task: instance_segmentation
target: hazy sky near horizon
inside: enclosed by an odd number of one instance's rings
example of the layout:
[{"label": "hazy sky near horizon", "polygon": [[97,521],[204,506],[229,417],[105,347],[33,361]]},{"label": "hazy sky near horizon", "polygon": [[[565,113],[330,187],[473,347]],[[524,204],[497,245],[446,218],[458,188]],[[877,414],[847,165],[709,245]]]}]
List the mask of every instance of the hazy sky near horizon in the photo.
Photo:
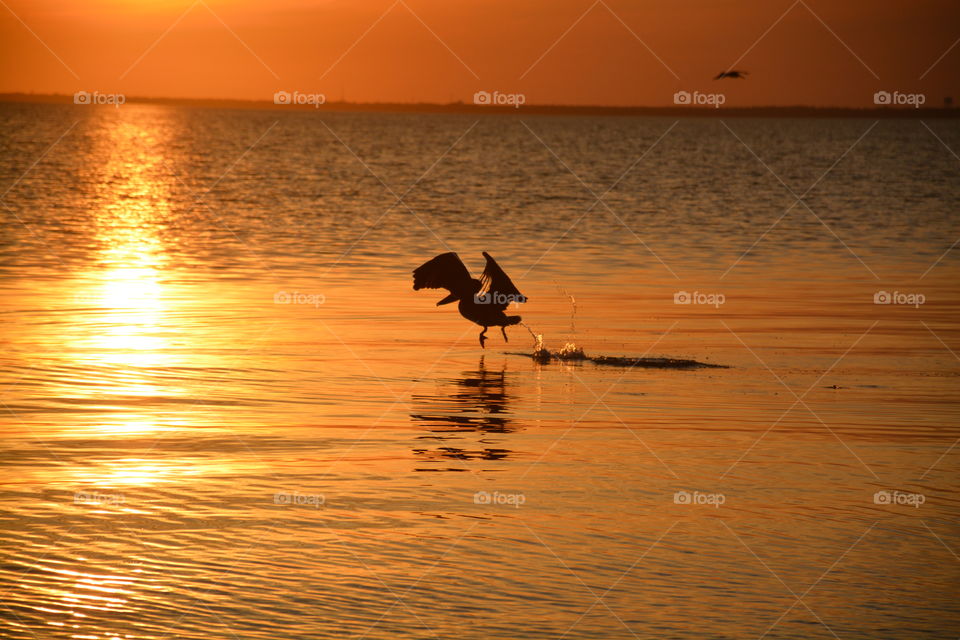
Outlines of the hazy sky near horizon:
[{"label": "hazy sky near horizon", "polygon": [[[81,90],[161,97],[269,99],[278,90],[325,94],[329,100],[412,102],[470,101],[477,90],[524,93],[528,104],[669,105],[678,90],[725,93],[727,106],[769,105],[872,106],[876,90],[925,93],[928,105],[940,105],[947,94],[960,99],[960,2],[953,0],[630,0],[274,0],[270,2],[247,0],[4,0],[0,9],[0,92],[72,93]],[[749,79],[713,81],[714,74],[731,67],[750,71]]]}]

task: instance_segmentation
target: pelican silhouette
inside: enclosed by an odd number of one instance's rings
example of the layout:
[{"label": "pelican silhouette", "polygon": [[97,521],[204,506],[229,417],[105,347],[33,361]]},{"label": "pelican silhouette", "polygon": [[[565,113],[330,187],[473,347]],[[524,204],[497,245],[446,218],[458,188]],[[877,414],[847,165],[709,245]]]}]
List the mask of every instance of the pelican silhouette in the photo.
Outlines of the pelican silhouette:
[{"label": "pelican silhouette", "polygon": [[436,303],[438,306],[457,301],[460,315],[484,328],[479,337],[481,347],[485,349],[486,331],[491,326],[500,326],[503,337],[508,342],[504,327],[519,324],[521,316],[507,316],[504,312],[510,302],[523,303],[527,300],[493,258],[485,250],[486,267],[478,280],[472,277],[455,251],[439,255],[413,270],[414,290],[425,288],[450,290],[450,294]]},{"label": "pelican silhouette", "polygon": [[714,79],[715,80],[726,78],[739,79],[744,79],[748,75],[748,71],[736,70],[730,70],[728,71],[724,71],[719,73]]}]

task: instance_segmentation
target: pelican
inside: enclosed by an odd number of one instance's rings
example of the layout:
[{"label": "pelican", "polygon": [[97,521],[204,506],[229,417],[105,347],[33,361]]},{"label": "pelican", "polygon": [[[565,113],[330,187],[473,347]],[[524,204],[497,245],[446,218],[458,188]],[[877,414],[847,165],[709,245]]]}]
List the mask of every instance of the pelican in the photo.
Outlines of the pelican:
[{"label": "pelican", "polygon": [[736,70],[730,70],[728,71],[724,71],[719,73],[714,79],[715,80],[726,78],[739,79],[744,79],[748,75],[748,71]]},{"label": "pelican", "polygon": [[457,301],[460,315],[483,328],[479,336],[481,347],[485,349],[486,331],[491,326],[500,326],[504,341],[508,342],[505,327],[520,323],[521,316],[507,316],[504,312],[510,302],[523,303],[527,300],[493,258],[484,250],[483,255],[486,260],[486,267],[478,280],[472,277],[455,251],[436,256],[413,271],[413,290],[446,288],[451,293],[436,303],[438,306]]}]

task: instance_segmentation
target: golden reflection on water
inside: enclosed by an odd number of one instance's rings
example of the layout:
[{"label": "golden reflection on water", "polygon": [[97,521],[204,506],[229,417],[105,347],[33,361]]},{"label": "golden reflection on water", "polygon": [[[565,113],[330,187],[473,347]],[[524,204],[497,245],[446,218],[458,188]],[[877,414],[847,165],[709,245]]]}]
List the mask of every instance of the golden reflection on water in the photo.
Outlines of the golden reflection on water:
[{"label": "golden reflection on water", "polygon": [[[101,249],[94,270],[85,274],[91,288],[89,295],[105,312],[100,324],[106,328],[102,334],[92,335],[88,347],[106,364],[137,366],[159,366],[165,364],[164,352],[168,346],[161,329],[169,311],[161,278],[163,266],[163,243],[157,229],[170,214],[170,186],[164,178],[162,130],[146,130],[149,121],[141,120],[136,124],[116,120],[100,139],[110,160],[102,169],[105,192],[101,194],[102,203],[95,213],[96,240]],[[135,388],[142,393],[151,391],[144,385]]]},{"label": "golden reflection on water", "polygon": [[[196,473],[196,467],[185,464],[171,464],[169,458],[165,458],[159,463],[157,459],[131,458],[108,459],[90,467],[77,469],[73,474],[80,485],[95,487],[122,487],[144,486],[168,483],[181,480],[186,476]],[[123,500],[119,495],[109,494],[107,502],[124,509]]]},{"label": "golden reflection on water", "polygon": [[[75,297],[84,301],[92,316],[63,348],[77,364],[107,373],[97,383],[80,392],[92,397],[117,396],[141,402],[145,399],[169,397],[178,391],[162,385],[144,369],[170,366],[175,363],[171,348],[172,297],[164,283],[165,265],[164,242],[160,232],[171,216],[172,202],[167,153],[168,128],[161,126],[162,120],[121,113],[114,118],[101,120],[103,129],[95,139],[97,147],[92,156],[108,159],[99,169],[98,189],[91,219],[97,252],[90,269],[77,275]],[[156,431],[152,419],[142,415],[113,411],[105,415],[104,431],[130,433]]]},{"label": "golden reflection on water", "polygon": [[[178,428],[177,421],[162,420],[145,405],[184,394],[183,390],[163,383],[156,370],[178,364],[175,348],[175,298],[165,282],[168,268],[162,231],[173,213],[166,131],[156,119],[120,114],[113,119],[104,119],[93,157],[109,159],[99,169],[98,189],[90,223],[97,252],[89,269],[78,274],[73,284],[73,294],[83,311],[75,317],[60,349],[70,364],[103,374],[92,384],[73,386],[69,394],[76,400],[102,404],[92,436],[155,435]],[[191,473],[189,464],[134,456],[95,460],[74,467],[71,473],[78,487],[101,487],[111,503],[82,505],[88,513],[139,512],[123,497],[126,490],[172,482]],[[142,569],[135,568],[126,573],[111,564],[112,572],[92,559],[77,557],[77,562],[100,568],[88,571],[46,567],[57,574],[58,585],[48,593],[76,620],[100,612],[118,612],[126,610]],[[80,629],[70,622],[56,624]]]}]

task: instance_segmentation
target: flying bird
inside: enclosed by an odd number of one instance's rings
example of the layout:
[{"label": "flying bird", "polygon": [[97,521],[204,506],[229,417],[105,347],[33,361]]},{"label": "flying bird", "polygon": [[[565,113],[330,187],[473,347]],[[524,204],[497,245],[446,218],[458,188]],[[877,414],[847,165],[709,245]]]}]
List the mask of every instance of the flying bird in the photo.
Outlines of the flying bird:
[{"label": "flying bird", "polygon": [[748,75],[748,71],[734,70],[730,70],[728,71],[724,71],[719,73],[714,79],[715,80],[726,78],[739,79],[744,79]]},{"label": "flying bird", "polygon": [[455,251],[436,256],[413,271],[414,291],[424,288],[447,289],[451,293],[435,304],[439,306],[457,301],[460,315],[483,328],[478,338],[483,349],[487,329],[492,326],[500,326],[504,341],[508,342],[505,327],[520,323],[521,316],[507,316],[504,312],[511,301],[521,303],[528,301],[488,252],[483,252],[486,262],[485,268],[479,279],[473,278]]}]

